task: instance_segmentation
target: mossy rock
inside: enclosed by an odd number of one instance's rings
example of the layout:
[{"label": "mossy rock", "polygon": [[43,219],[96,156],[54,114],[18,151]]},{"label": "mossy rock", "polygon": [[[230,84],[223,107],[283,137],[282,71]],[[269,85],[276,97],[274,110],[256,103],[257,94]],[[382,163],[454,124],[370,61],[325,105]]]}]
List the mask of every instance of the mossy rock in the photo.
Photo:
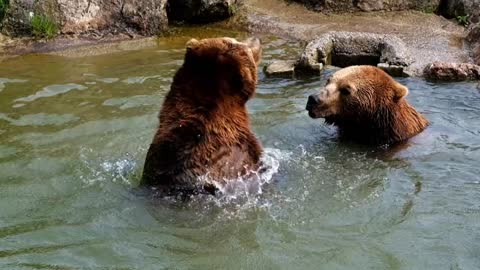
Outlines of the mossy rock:
[{"label": "mossy rock", "polygon": [[32,19],[38,16],[45,18],[50,22],[55,24],[57,30],[64,20],[61,15],[58,4],[56,0],[10,0],[8,9],[6,11],[1,27],[1,32],[12,37],[29,36],[33,34]]}]

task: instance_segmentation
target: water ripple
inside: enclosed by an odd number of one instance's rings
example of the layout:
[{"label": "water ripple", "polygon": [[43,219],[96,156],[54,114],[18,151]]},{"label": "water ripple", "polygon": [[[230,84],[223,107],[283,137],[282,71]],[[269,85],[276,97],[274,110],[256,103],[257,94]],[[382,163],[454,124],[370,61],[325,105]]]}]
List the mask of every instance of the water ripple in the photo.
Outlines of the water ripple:
[{"label": "water ripple", "polygon": [[84,90],[88,88],[85,86],[73,83],[68,83],[70,84],[66,84],[60,85],[61,84],[53,85],[52,85],[45,87],[41,90],[32,95],[14,100],[16,102],[30,102],[40,98],[48,97],[52,97],[58,95],[74,90]]}]

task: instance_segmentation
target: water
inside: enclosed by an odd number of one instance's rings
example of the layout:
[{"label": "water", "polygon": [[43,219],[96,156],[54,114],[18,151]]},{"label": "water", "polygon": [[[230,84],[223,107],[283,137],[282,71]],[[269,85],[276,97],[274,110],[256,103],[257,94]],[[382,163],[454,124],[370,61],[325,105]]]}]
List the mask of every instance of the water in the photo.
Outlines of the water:
[{"label": "water", "polygon": [[[266,149],[269,164],[278,166],[277,171],[257,193],[244,196],[239,192],[217,198],[198,196],[187,202],[163,199],[136,191],[145,155],[156,126],[156,115],[176,69],[181,65],[186,37],[160,39],[155,46],[106,55],[71,58],[49,55],[30,55],[1,62],[0,71],[0,268],[5,269],[450,269],[480,269],[480,263],[480,93],[475,83],[454,83],[436,84],[413,78],[398,79],[410,88],[409,99],[433,124],[403,149],[383,150],[340,143],[336,140],[335,129],[309,118],[304,108],[307,96],[323,85],[334,69],[328,69],[321,77],[293,79],[266,78],[261,72],[257,96],[248,104],[254,131]],[[294,58],[300,45],[266,37],[264,64],[274,59]]]}]

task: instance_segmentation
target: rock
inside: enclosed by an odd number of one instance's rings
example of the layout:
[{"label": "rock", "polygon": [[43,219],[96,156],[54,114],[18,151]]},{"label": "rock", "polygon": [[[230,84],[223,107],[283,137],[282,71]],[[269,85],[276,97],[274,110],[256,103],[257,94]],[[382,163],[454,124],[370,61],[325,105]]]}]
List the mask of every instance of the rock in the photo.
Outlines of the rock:
[{"label": "rock", "polygon": [[348,12],[361,11],[382,11],[405,10],[413,9],[420,10],[435,10],[440,4],[441,0],[366,0],[354,0],[356,1],[348,0],[293,0],[296,2],[302,3],[311,9],[318,11]]},{"label": "rock", "polygon": [[390,75],[394,77],[409,77],[409,74],[405,73],[404,70],[404,66],[390,65],[387,63],[380,63],[376,66],[381,69]]},{"label": "rock", "polygon": [[480,65],[480,44],[477,44],[474,48],[472,54],[474,63],[478,65]]},{"label": "rock", "polygon": [[203,23],[216,21],[227,18],[235,13],[240,0],[108,0],[10,0],[10,7],[7,12],[2,26],[2,32],[11,36],[22,36],[31,34],[31,18],[35,15],[46,16],[57,24],[61,33],[75,35],[81,34],[99,38],[111,34],[125,34],[129,36],[140,35],[149,36],[161,33],[168,27],[169,15],[175,21],[182,21],[190,23]]},{"label": "rock", "polygon": [[379,65],[393,72],[403,72],[403,68],[407,67],[412,62],[408,56],[407,50],[405,44],[397,36],[366,33],[342,32],[331,32],[321,36],[314,40],[308,43],[304,51],[297,62],[296,69],[301,70],[310,70],[314,71],[322,69],[324,65],[332,65],[340,67],[344,67],[354,65]]},{"label": "rock", "polygon": [[295,61],[276,61],[265,67],[265,72],[266,76],[292,76],[294,75],[295,67]]},{"label": "rock", "polygon": [[9,35],[14,36],[31,35],[31,17],[37,15],[46,16],[57,24],[61,33],[70,34],[79,34],[100,32],[101,33],[128,33],[133,31],[141,35],[152,35],[157,34],[165,30],[168,25],[168,21],[166,9],[167,0],[78,0],[74,1],[68,0],[10,0],[10,6],[4,19],[2,31]]},{"label": "rock", "polygon": [[120,11],[121,16],[126,24],[131,27],[138,30],[140,34],[148,36],[158,34],[166,29],[168,22],[167,12],[166,10],[167,0],[124,0],[123,5]]},{"label": "rock", "polygon": [[480,1],[476,0],[443,0],[440,5],[438,9],[438,13],[443,16],[447,18],[455,18],[458,16],[469,16],[476,20],[477,16],[480,15]]},{"label": "rock", "polygon": [[473,26],[470,31],[466,38],[469,43],[472,50],[472,57],[475,64],[480,65],[480,24],[476,24],[478,25]]},{"label": "rock", "polygon": [[425,68],[424,73],[425,77],[429,79],[447,81],[477,80],[480,80],[480,66],[472,64],[464,63],[451,63],[439,62],[435,62],[430,64]]},{"label": "rock", "polygon": [[31,27],[29,23],[31,18],[29,15],[33,13],[34,7],[34,0],[10,0],[8,10],[5,14],[4,19],[2,23],[2,32],[7,35],[12,36],[16,36],[28,34],[31,32]]},{"label": "rock", "polygon": [[99,34],[101,36],[103,32],[116,32],[116,31],[130,35],[132,31],[145,36],[158,34],[165,30],[168,24],[168,20],[166,10],[167,0],[162,0],[158,1],[152,0],[116,0],[112,1],[104,0],[79,0],[75,1],[65,0],[57,0],[61,8],[61,12],[65,17],[65,23],[62,28],[62,33],[79,33],[90,32]]},{"label": "rock", "polygon": [[472,43],[480,43],[480,24],[476,24],[478,25],[473,26],[470,30],[466,38],[468,42]]},{"label": "rock", "polygon": [[240,0],[171,0],[168,4],[168,16],[171,21],[191,23],[205,23],[219,21],[227,18],[235,14],[240,3]]}]

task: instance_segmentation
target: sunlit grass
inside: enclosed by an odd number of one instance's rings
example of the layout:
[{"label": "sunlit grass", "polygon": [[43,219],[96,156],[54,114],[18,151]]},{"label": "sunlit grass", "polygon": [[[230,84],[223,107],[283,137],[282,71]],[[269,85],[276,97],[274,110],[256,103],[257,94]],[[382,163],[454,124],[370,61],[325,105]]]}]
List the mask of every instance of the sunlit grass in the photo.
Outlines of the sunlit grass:
[{"label": "sunlit grass", "polygon": [[50,39],[56,36],[57,34],[58,29],[57,24],[53,20],[46,16],[42,15],[34,15],[31,20],[32,32],[35,37],[39,38],[43,38]]}]

